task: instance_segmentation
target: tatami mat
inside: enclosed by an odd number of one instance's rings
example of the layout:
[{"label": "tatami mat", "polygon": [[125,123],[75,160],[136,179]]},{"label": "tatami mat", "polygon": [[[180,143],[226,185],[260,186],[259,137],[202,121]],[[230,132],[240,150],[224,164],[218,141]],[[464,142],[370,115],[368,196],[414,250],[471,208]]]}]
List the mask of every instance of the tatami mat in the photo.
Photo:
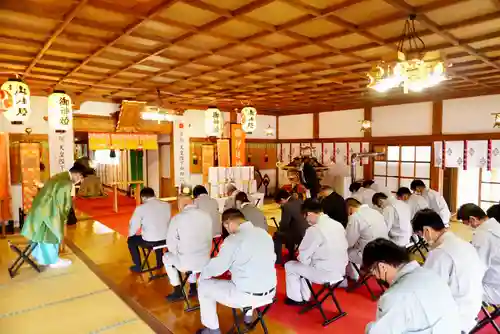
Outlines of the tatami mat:
[{"label": "tatami mat", "polygon": [[[74,254],[68,253],[63,256],[72,260],[73,264],[69,268],[61,269],[48,269],[40,274],[28,267],[22,269],[19,275],[12,279],[2,273],[0,277],[0,334],[41,334],[118,333],[122,334],[133,333],[154,333],[147,324],[142,321],[134,311],[130,308],[79,259]],[[1,266],[2,271],[7,272],[8,261],[2,257]],[[5,240],[0,240],[0,248],[5,249],[7,244]]]}]

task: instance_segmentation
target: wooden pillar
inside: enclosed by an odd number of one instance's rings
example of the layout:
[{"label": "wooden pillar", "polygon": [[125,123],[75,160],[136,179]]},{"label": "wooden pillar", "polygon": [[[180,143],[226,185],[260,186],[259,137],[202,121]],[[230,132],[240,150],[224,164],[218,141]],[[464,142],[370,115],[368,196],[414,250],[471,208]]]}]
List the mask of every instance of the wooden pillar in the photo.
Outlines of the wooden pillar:
[{"label": "wooden pillar", "polygon": [[230,112],[230,123],[237,123],[237,110],[236,108],[231,111]]},{"label": "wooden pillar", "polygon": [[[368,159],[368,164],[363,165],[363,177],[365,180],[369,179],[373,179],[373,159]],[[372,106],[368,106],[364,108],[364,120],[367,120],[372,121]],[[371,152],[372,150],[372,146],[371,142],[372,136],[371,131],[365,131],[364,134],[365,141],[369,143],[369,147],[370,147],[369,151]]]},{"label": "wooden pillar", "polygon": [[[276,115],[276,126],[275,130],[276,140],[276,148],[277,159],[275,160],[279,161],[279,156],[280,158],[281,153],[279,150],[278,152],[279,134],[279,117],[280,116]],[[276,168],[276,175],[275,186],[276,192],[279,188],[279,168]]]},{"label": "wooden pillar", "polygon": [[[433,109],[432,118],[432,133],[433,137],[442,135],[443,109],[443,104],[442,100],[438,101],[434,101],[432,105]],[[435,155],[434,148],[434,144],[432,141],[431,146],[431,167],[430,171],[431,175],[430,186],[434,190],[442,192],[443,178],[443,170],[440,168],[434,166],[434,159]]]},{"label": "wooden pillar", "polygon": [[313,112],[313,139],[319,139],[319,112],[315,112],[314,114]]}]

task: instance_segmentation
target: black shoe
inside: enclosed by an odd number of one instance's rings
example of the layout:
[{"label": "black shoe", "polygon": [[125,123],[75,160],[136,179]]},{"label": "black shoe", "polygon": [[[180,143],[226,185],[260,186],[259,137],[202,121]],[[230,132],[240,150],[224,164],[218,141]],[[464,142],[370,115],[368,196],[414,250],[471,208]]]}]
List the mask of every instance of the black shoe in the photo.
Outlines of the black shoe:
[{"label": "black shoe", "polygon": [[284,302],[286,305],[293,306],[301,306],[306,304],[306,302],[304,301],[298,302],[287,297],[286,298]]},{"label": "black shoe", "polygon": [[129,268],[130,270],[131,271],[137,273],[141,273],[142,271],[140,267],[138,266],[134,265]]},{"label": "black shoe", "polygon": [[197,284],[195,283],[190,283],[189,296],[189,298],[197,297],[198,295],[197,288]]},{"label": "black shoe", "polygon": [[168,295],[166,298],[168,302],[175,302],[184,300],[184,297],[180,286],[176,286],[175,288],[174,286],[174,292]]}]

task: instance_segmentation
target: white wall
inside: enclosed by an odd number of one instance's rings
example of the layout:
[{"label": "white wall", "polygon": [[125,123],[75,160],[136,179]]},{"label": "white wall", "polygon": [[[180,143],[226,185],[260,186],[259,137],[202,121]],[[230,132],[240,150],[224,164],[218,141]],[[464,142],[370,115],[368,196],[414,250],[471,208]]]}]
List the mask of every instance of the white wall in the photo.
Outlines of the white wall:
[{"label": "white wall", "polygon": [[279,139],[306,139],[313,138],[313,114],[298,114],[300,115],[279,116]]},{"label": "white wall", "polygon": [[448,100],[443,100],[443,134],[466,133],[483,133],[500,132],[500,128],[493,128],[494,118],[491,114],[500,112],[500,95],[489,95],[476,97]]},{"label": "white wall", "polygon": [[400,136],[423,135],[432,135],[432,102],[424,102],[422,103],[417,103],[379,107],[372,108],[372,136],[376,137],[383,136]]},{"label": "white wall", "polygon": [[100,116],[109,116],[114,113],[120,110],[120,104],[104,102],[86,101],[81,104],[79,110],[74,112],[76,114],[80,114]]},{"label": "white wall", "polygon": [[145,165],[145,171],[147,171],[147,186],[153,189],[158,196],[160,193],[160,176],[159,154],[158,150],[147,150],[145,153],[147,158],[143,160]]},{"label": "white wall", "polygon": [[364,119],[364,109],[355,109],[353,110],[348,110],[325,112],[319,113],[319,138],[325,138],[362,137],[365,135],[360,131],[361,127],[360,121]]}]

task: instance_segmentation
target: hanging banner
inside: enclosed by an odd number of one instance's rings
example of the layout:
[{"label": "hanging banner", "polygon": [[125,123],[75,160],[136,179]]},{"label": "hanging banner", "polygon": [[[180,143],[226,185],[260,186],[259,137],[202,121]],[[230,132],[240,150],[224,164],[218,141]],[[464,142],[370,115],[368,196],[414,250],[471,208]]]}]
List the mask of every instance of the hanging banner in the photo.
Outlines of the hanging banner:
[{"label": "hanging banner", "polygon": [[12,219],[11,202],[10,183],[9,148],[9,139],[7,133],[0,133],[0,221],[7,221]]},{"label": "hanging banner", "polygon": [[89,140],[89,150],[105,150],[110,149],[111,144],[110,141],[110,134],[106,133],[90,133],[88,134]]},{"label": "hanging banner", "polygon": [[230,167],[230,149],[229,140],[227,139],[220,139],[218,140],[217,141],[217,147],[218,163],[218,167]]},{"label": "hanging banner", "polygon": [[444,167],[449,168],[463,168],[464,164],[464,141],[445,141],[445,154],[446,154],[444,159],[445,163]]},{"label": "hanging banner", "polygon": [[233,163],[230,165],[234,167],[239,166],[244,166],[246,161],[245,152],[245,134],[242,129],[240,124],[231,124],[231,162]]},{"label": "hanging banner", "polygon": [[151,135],[147,134],[147,135],[142,134],[140,135],[139,136],[139,140],[140,144],[144,150],[158,150],[158,148],[157,135]]},{"label": "hanging banner", "polygon": [[37,192],[36,182],[40,181],[40,151],[38,143],[20,143],[20,159],[21,171],[22,185],[23,209],[24,213],[28,213],[31,208],[33,200]]},{"label": "hanging banner", "polygon": [[208,184],[209,168],[214,167],[215,153],[214,145],[202,145],[202,166],[203,184]]},{"label": "hanging banner", "polygon": [[174,157],[172,157],[174,164],[174,185],[178,187],[185,184],[189,184],[190,180],[190,166],[189,166],[191,154],[190,153],[190,139],[189,134],[187,130],[183,121],[177,120],[174,123],[174,127],[173,134],[174,138],[173,142],[174,146]]}]

